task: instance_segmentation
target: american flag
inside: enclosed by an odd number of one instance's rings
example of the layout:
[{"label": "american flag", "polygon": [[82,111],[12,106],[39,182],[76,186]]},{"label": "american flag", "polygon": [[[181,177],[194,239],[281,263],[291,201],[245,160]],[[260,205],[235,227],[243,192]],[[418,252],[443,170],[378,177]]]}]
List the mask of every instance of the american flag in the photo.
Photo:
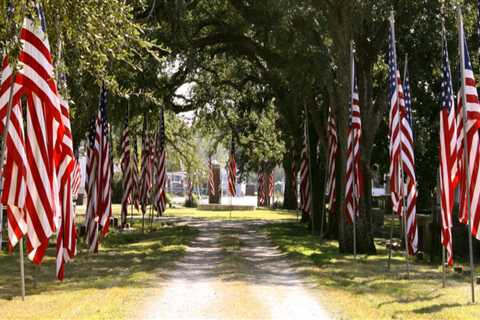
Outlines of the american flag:
[{"label": "american flag", "polygon": [[146,115],[144,121],[144,129],[142,141],[142,155],[141,170],[140,191],[139,196],[141,207],[142,213],[144,216],[147,210],[150,188],[151,187],[150,178],[151,178],[149,166],[150,166],[150,154],[149,156],[150,149],[150,145],[148,131],[147,133],[148,127],[148,120]]},{"label": "american flag", "polygon": [[[25,151],[23,109],[19,100],[12,107],[6,142],[6,161],[3,170],[3,182],[2,203],[7,206],[8,240],[10,251],[27,232],[27,226],[25,213],[26,189],[26,172],[28,168],[28,163]],[[0,89],[1,105],[0,112],[2,133],[5,129],[7,115],[8,101],[12,79],[12,70],[6,58],[3,60],[2,81]],[[14,84],[15,91],[19,90],[19,85]]]},{"label": "american flag", "polygon": [[[480,148],[478,127],[480,127],[480,108],[474,75],[462,26],[460,33],[461,45],[464,49],[463,63],[464,69],[463,68],[464,79],[461,79],[461,89],[458,98],[457,123],[457,161],[459,169],[460,185],[460,208],[459,217],[462,223],[467,223],[469,214],[467,202],[470,198],[470,212],[472,225],[471,226],[473,236],[480,240],[479,226],[480,222],[480,176],[477,169],[480,165]],[[469,165],[469,171],[467,175],[465,165],[467,161]],[[467,136],[466,141],[467,150],[464,150],[465,136],[465,132]],[[468,195],[466,191],[468,185],[470,186]],[[465,120],[463,115],[464,111],[467,116]],[[466,98],[466,104],[463,100],[464,95]]]},{"label": "american flag", "polygon": [[443,30],[442,43],[443,41],[443,56],[441,94],[440,123],[440,150],[439,185],[441,206],[442,228],[441,239],[442,245],[446,248],[448,255],[448,263],[451,267],[453,263],[452,232],[451,233],[452,224],[452,213],[454,205],[455,188],[458,183],[457,150],[457,129],[451,73],[450,68],[445,30]]},{"label": "american flag", "polygon": [[157,211],[157,215],[161,216],[166,209],[166,182],[167,178],[166,171],[166,157],[165,132],[164,115],[164,111],[161,107],[160,113],[159,130],[157,135],[156,150],[157,159],[156,172],[155,177],[156,175],[156,185],[155,206]]},{"label": "american flag", "polygon": [[109,128],[107,117],[107,91],[103,85],[102,86],[100,96],[100,103],[96,123],[96,131],[94,152],[96,153],[98,161],[98,172],[96,177],[97,189],[97,213],[96,213],[100,226],[102,235],[104,236],[108,233],[110,221],[112,214],[111,201],[112,185],[112,165]]},{"label": "american flag", "polygon": [[260,171],[258,174],[258,195],[257,193],[258,201],[258,205],[261,207],[265,206],[265,184],[264,177],[265,175],[263,171]]},{"label": "american flag", "polygon": [[417,251],[418,245],[418,235],[416,219],[417,186],[415,170],[414,143],[414,138],[412,126],[412,103],[410,86],[408,73],[406,73],[404,81],[404,104],[400,105],[402,116],[402,155],[403,171],[406,178],[406,213],[406,223],[408,242],[408,251],[410,255],[414,255]]},{"label": "american flag", "polygon": [[359,99],[358,89],[356,77],[355,63],[352,61],[352,88],[349,115],[349,125],[347,147],[346,181],[346,213],[348,223],[353,223],[354,219],[359,216],[359,210],[361,190],[360,154],[361,126],[361,121]]},{"label": "american flag", "polygon": [[81,176],[82,178],[81,171],[81,167],[77,156],[75,163],[72,180],[72,195],[74,199],[77,199],[81,183]]},{"label": "american flag", "polygon": [[121,164],[123,175],[123,193],[122,197],[121,218],[121,224],[123,228],[127,223],[128,208],[128,204],[132,201],[132,190],[133,186],[132,173],[132,166],[130,162],[130,153],[131,153],[129,136],[128,117],[128,111],[124,121],[124,126],[121,143],[122,153],[122,159]]},{"label": "american flag", "polygon": [[[49,239],[55,231],[61,215],[61,207],[59,195],[61,189],[57,175],[56,159],[62,159],[64,151],[61,147],[65,130],[63,123],[61,108],[54,77],[52,60],[48,39],[46,34],[44,17],[41,8],[37,5],[37,15],[40,19],[40,24],[36,23],[29,18],[25,18],[20,33],[21,48],[18,60],[20,67],[15,79],[15,84],[13,88],[13,105],[18,104],[22,95],[27,97],[27,113],[25,141],[26,170],[25,174],[26,188],[25,204],[27,229],[27,248],[28,256],[35,264],[40,264],[47,248]],[[8,104],[8,94],[2,96],[1,109]]]},{"label": "american flag", "polygon": [[71,129],[68,103],[64,100],[60,98],[60,102],[62,113],[62,123],[65,129],[65,133],[61,144],[62,154],[57,169],[58,179],[60,183],[60,188],[59,192],[61,207],[61,214],[57,238],[57,251],[56,272],[58,280],[63,280],[64,276],[64,267],[65,263],[73,259],[76,253],[76,242],[77,236],[73,203],[72,181],[76,162],[73,150],[73,141]]},{"label": "american flag", "polygon": [[332,214],[335,212],[336,190],[336,161],[338,149],[338,140],[335,120],[333,116],[331,108],[329,108],[327,133],[328,143],[327,182],[327,188],[326,192],[328,199],[328,206],[330,214]]},{"label": "american flag", "polygon": [[95,148],[95,139],[96,133],[95,122],[95,118],[92,118],[87,136],[87,158],[86,171],[85,188],[87,196],[86,216],[85,225],[87,231],[86,236],[86,241],[89,247],[89,252],[98,252],[98,219],[96,219],[97,197],[97,186],[96,181],[98,160],[94,150]]},{"label": "american flag", "polygon": [[235,197],[236,195],[236,174],[237,168],[236,170],[235,149],[235,145],[232,137],[229,155],[228,168],[228,191],[230,195],[230,196]]},{"label": "american flag", "polygon": [[214,196],[215,196],[216,192],[215,188],[214,175],[213,169],[212,162],[211,158],[209,158],[208,165],[208,185],[209,195]]},{"label": "american flag", "polygon": [[274,170],[272,169],[268,175],[268,196],[269,198],[273,198],[274,194]]},{"label": "american flag", "polygon": [[132,173],[132,201],[135,206],[136,209],[139,210],[140,204],[140,200],[139,196],[140,192],[139,178],[138,165],[138,151],[137,138],[136,134],[133,138],[133,145],[132,159],[131,163],[132,167],[131,171]]},{"label": "american flag", "polygon": [[311,216],[311,199],[310,188],[309,165],[309,157],[307,129],[306,119],[305,121],[304,134],[304,139],[303,148],[301,154],[300,179],[301,179],[300,183],[301,203],[301,208],[303,212]]},{"label": "american flag", "polygon": [[388,53],[389,77],[389,99],[390,103],[389,120],[389,129],[390,143],[389,147],[390,167],[389,173],[390,177],[390,187],[393,210],[399,215],[402,215],[403,180],[401,173],[400,162],[402,134],[401,127],[401,119],[400,104],[404,104],[403,97],[403,90],[399,72],[397,67],[396,60],[394,25],[393,16],[390,20],[389,42]]}]

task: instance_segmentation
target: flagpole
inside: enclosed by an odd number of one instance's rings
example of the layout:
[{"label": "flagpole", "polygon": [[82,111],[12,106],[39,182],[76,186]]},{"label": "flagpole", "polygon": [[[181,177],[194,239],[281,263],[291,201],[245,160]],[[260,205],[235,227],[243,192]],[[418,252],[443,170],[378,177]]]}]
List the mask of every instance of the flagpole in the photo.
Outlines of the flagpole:
[{"label": "flagpole", "polygon": [[[400,150],[399,163],[400,179],[398,179],[398,189],[401,193],[402,201],[402,214],[403,222],[405,226],[404,231],[405,229],[405,255],[407,271],[407,278],[409,278],[409,269],[408,246],[408,239],[407,235],[406,224],[405,207],[406,207],[404,194],[404,174],[403,170],[402,147],[403,142],[402,139],[402,132],[401,127],[403,124],[402,118],[400,116],[400,132],[399,130],[400,138]],[[395,70],[395,77],[397,82],[396,72],[397,74],[398,68],[396,50],[395,27],[394,11],[391,11],[390,22],[392,30],[393,54],[394,58]]]},{"label": "flagpole", "polygon": [[473,256],[473,247],[471,229],[471,205],[470,182],[469,180],[470,176],[469,159],[467,137],[467,116],[466,105],[465,80],[465,54],[464,39],[463,18],[461,8],[458,8],[458,16],[459,38],[459,46],[461,77],[461,86],[463,106],[462,110],[463,118],[464,150],[463,150],[466,172],[466,178],[465,176],[466,184],[467,205],[468,221],[467,226],[469,245],[469,252],[471,275],[471,295],[472,303],[475,303],[475,291],[474,282],[475,274]]},{"label": "flagpole", "polygon": [[[351,96],[350,94],[351,103],[353,103],[353,96],[355,83],[354,76],[355,69],[354,60],[354,43],[352,39],[350,42],[350,57],[351,85]],[[357,208],[356,203],[354,205],[354,210],[352,219],[353,227],[353,250],[354,262],[356,263],[357,246],[356,231],[356,216],[358,208]],[[353,164],[353,179],[352,183],[353,195],[352,194],[353,201],[356,202],[356,192],[355,184],[356,180],[355,173],[355,159],[351,159],[353,160],[352,166]],[[354,154],[354,147],[352,153]],[[360,186],[356,186],[357,188]],[[352,112],[352,110],[349,111]]]},{"label": "flagpole", "polygon": [[[442,251],[442,288],[446,288],[446,270],[445,266],[446,262],[445,248],[442,241],[441,245]],[[432,216],[434,216],[436,207],[437,201],[441,199],[440,187],[440,183],[439,179],[440,175],[440,169],[438,169],[437,172],[437,185],[436,192],[437,196],[436,200],[434,197],[432,212]],[[440,219],[442,219],[441,213],[441,209],[440,212]]]},{"label": "flagpole", "polygon": [[310,147],[309,131],[308,118],[308,113],[306,104],[304,101],[305,123],[305,136],[307,151],[306,149],[307,164],[309,173],[308,177],[309,183],[309,189],[308,191],[310,195],[310,215],[312,227],[312,235],[316,234],[315,233],[315,225],[313,205],[313,191],[311,166]]}]

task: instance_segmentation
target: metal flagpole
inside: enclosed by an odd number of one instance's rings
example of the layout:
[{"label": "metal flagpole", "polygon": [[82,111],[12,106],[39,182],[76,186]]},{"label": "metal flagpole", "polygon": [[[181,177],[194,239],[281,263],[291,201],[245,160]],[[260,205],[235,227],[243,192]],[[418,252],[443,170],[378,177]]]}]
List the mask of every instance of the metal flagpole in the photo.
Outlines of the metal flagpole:
[{"label": "metal flagpole", "polygon": [[[405,211],[406,207],[404,191],[404,178],[402,152],[403,146],[402,148],[403,143],[401,126],[403,125],[403,120],[400,116],[400,128],[399,132],[400,136],[400,154],[399,161],[400,179],[398,179],[398,187],[401,192],[402,202],[402,217],[404,226],[405,244],[405,256],[407,272],[407,278],[409,278],[409,268],[408,245],[408,240],[406,224],[406,213]],[[398,66],[397,62],[396,49],[395,28],[394,11],[391,12],[390,22],[392,30],[392,35],[393,49],[395,62],[396,72],[398,71]],[[400,103],[398,99],[396,103]],[[405,68],[406,71],[406,65]]]},{"label": "metal flagpole", "polygon": [[305,137],[307,150],[306,155],[308,162],[307,164],[309,172],[308,176],[309,182],[309,189],[308,191],[310,195],[310,211],[312,226],[312,235],[316,234],[315,233],[315,222],[314,218],[313,201],[313,191],[311,166],[310,149],[309,129],[308,122],[308,113],[306,104],[304,101],[305,123]]},{"label": "metal flagpole", "polygon": [[[355,69],[354,60],[354,43],[351,39],[350,46],[350,56],[351,62],[350,66],[351,76],[351,93],[350,97],[351,101],[350,103],[353,104],[353,96],[355,83],[354,76]],[[354,211],[352,220],[353,224],[353,251],[354,261],[356,264],[356,248],[357,244],[356,233],[356,215],[358,209],[355,203],[354,207]],[[356,201],[355,199],[358,186],[355,185],[355,161],[353,158],[353,180],[352,185],[354,202]],[[350,107],[353,108],[353,105]]]},{"label": "metal flagpole", "polygon": [[466,183],[467,205],[468,221],[467,226],[469,245],[469,252],[471,275],[471,293],[472,303],[475,303],[475,291],[474,282],[475,274],[473,256],[473,247],[471,229],[471,204],[470,183],[469,179],[470,177],[469,158],[467,138],[467,116],[466,105],[465,80],[465,52],[464,39],[463,18],[461,8],[458,8],[459,47],[461,74],[461,86],[463,105],[462,111],[463,117],[464,151],[463,149],[465,166],[467,176],[465,177]]}]

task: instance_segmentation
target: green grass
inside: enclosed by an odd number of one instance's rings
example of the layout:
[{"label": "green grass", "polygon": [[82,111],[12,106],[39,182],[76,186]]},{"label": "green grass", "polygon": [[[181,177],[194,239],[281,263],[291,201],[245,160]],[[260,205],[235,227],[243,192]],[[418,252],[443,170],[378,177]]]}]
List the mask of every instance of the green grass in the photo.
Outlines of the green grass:
[{"label": "green grass", "polygon": [[[258,209],[251,211],[232,211],[230,217],[230,211],[216,211],[200,210],[193,208],[168,208],[164,214],[165,217],[191,217],[195,218],[218,219],[247,220],[293,220],[297,219],[297,211],[282,210]],[[85,209],[85,206],[78,206],[78,221],[82,222]],[[113,205],[112,208],[114,216],[119,217],[121,208],[120,205]],[[141,217],[140,213],[134,210],[134,218],[137,219]],[[129,220],[130,218],[130,208],[129,210]]]},{"label": "green grass", "polygon": [[304,227],[296,223],[273,223],[264,227],[281,250],[288,254],[305,275],[318,285],[316,289],[325,297],[325,302],[338,312],[339,317],[351,319],[480,319],[480,304],[474,305],[469,304],[470,298],[470,288],[467,276],[448,273],[447,288],[442,289],[442,276],[440,266],[434,266],[417,262],[411,266],[410,280],[405,279],[405,264],[401,251],[394,254],[391,272],[386,271],[387,250],[377,241],[378,254],[374,256],[359,255],[357,265],[354,264],[352,255],[338,254],[338,246],[336,241],[325,241],[320,243],[317,237],[312,236]]},{"label": "green grass", "polygon": [[158,284],[165,275],[164,270],[172,269],[174,262],[184,254],[188,242],[196,236],[197,230],[184,226],[162,225],[156,223],[154,231],[142,234],[138,231],[122,232],[111,232],[103,242],[98,255],[87,254],[84,246],[73,262],[66,265],[65,280],[63,284],[55,279],[55,255],[54,248],[49,249],[45,261],[41,267],[35,267],[26,260],[26,288],[27,296],[24,303],[20,298],[18,254],[10,256],[0,252],[0,301],[1,319],[129,319],[134,317],[140,304],[160,290]]}]

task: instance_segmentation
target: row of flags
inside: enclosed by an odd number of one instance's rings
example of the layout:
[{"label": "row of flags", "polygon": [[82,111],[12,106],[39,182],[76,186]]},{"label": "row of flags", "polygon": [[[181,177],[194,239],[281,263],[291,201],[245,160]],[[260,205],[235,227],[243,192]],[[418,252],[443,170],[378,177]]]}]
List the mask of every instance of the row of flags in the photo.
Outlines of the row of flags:
[{"label": "row of flags", "polygon": [[154,136],[148,132],[148,117],[144,117],[144,130],[142,140],[142,151],[141,176],[139,176],[138,169],[138,155],[136,137],[133,140],[133,145],[130,144],[130,131],[128,125],[128,116],[124,123],[124,128],[121,140],[122,158],[121,163],[123,175],[123,191],[121,207],[121,224],[124,228],[127,223],[128,204],[134,205],[137,210],[140,208],[144,216],[147,211],[147,206],[150,205],[156,210],[158,216],[161,216],[166,209],[166,183],[167,179],[166,170],[166,152],[164,118],[164,111],[162,107],[160,111],[158,131]]},{"label": "row of flags", "polygon": [[[77,187],[76,172],[77,165],[74,156],[68,104],[59,94],[55,80],[53,61],[46,31],[46,25],[42,8],[36,4],[36,12],[40,25],[27,16],[24,20],[19,35],[21,48],[18,58],[18,68],[10,63],[8,53],[3,58],[0,91],[0,109],[1,129],[6,135],[6,159],[2,174],[3,178],[3,189],[1,201],[7,207],[8,241],[10,251],[26,235],[28,258],[38,265],[42,262],[51,236],[57,234],[57,258],[56,271],[58,279],[64,279],[64,264],[73,258],[76,252],[76,243],[75,216],[72,199],[73,195],[72,190]],[[14,9],[10,5],[9,14]]]},{"label": "row of flags", "polygon": [[[461,79],[456,104],[454,97],[445,28],[442,32],[442,75],[440,121],[440,147],[439,186],[441,205],[442,229],[441,240],[448,253],[448,265],[453,265],[452,234],[452,217],[456,191],[460,199],[459,212],[460,223],[470,224],[472,236],[480,240],[480,176],[477,171],[480,164],[480,102],[462,23],[459,29],[459,43]],[[408,254],[413,255],[418,251],[418,235],[416,219],[417,185],[415,170],[414,141],[412,122],[412,101],[406,59],[405,64],[404,82],[402,82],[397,62],[394,21],[391,17],[388,45],[388,56],[389,84],[388,88],[389,106],[389,134],[390,140],[389,149],[390,167],[389,171],[391,196],[394,212],[403,219]],[[347,221],[351,223],[359,214],[359,203],[362,192],[362,176],[360,168],[360,156],[361,122],[358,89],[356,82],[355,63],[352,58],[352,88],[349,112],[347,151],[345,209]],[[334,213],[336,191],[335,180],[335,165],[338,149],[338,138],[334,117],[329,109],[327,131],[328,147],[326,195],[329,211]],[[308,137],[306,129],[301,159],[300,173],[301,185],[301,207],[307,214],[311,214],[311,200],[309,174]]]},{"label": "row of flags", "polygon": [[461,76],[456,105],[455,105],[445,29],[443,27],[442,40],[443,45],[442,54],[442,75],[440,121],[440,151],[439,184],[441,208],[442,226],[441,241],[447,252],[447,261],[449,265],[453,265],[452,232],[452,217],[455,200],[455,191],[458,187],[458,194],[460,199],[459,212],[459,219],[462,224],[470,224],[472,236],[480,240],[480,176],[477,169],[480,164],[480,134],[478,130],[480,126],[480,106],[473,69],[463,28],[463,23],[460,23],[459,34],[459,44]]}]

